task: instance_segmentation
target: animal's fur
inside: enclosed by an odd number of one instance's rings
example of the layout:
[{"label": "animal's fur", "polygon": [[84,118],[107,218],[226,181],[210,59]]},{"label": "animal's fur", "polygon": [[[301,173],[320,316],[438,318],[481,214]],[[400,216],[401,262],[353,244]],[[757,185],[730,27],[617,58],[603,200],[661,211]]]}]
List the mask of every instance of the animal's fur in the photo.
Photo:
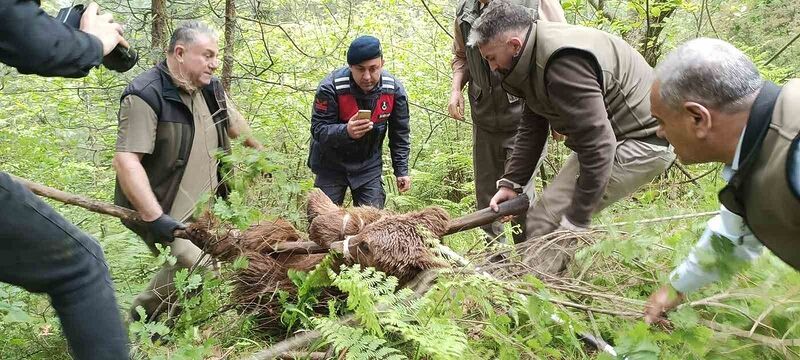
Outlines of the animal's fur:
[{"label": "animal's fur", "polygon": [[302,239],[300,235],[291,224],[282,219],[262,221],[249,227],[245,231],[219,229],[218,221],[206,213],[195,222],[190,225],[186,230],[195,244],[216,258],[225,261],[232,261],[243,253],[248,252],[265,253],[268,245],[283,242],[298,241]]},{"label": "animal's fur", "polygon": [[360,233],[349,240],[350,255],[359,263],[366,266],[371,266],[388,274],[398,277],[403,284],[425,269],[448,267],[447,262],[437,257],[426,240],[432,238],[441,238],[446,232],[449,219],[449,215],[441,208],[436,207],[401,215],[386,216],[368,226]]},{"label": "animal's fur", "polygon": [[309,223],[309,239],[324,247],[329,247],[330,243],[343,240],[345,236],[358,234],[362,230],[368,225],[376,221],[383,216],[391,214],[391,212],[367,206],[356,207],[346,209],[336,206],[320,189],[314,189],[308,194],[307,208],[307,212]]},{"label": "animal's fur", "polygon": [[[310,192],[307,212],[310,222],[309,234],[311,239],[326,247],[332,242],[342,240],[347,236],[354,236],[349,240],[352,258],[365,266],[371,266],[399,278],[403,284],[425,269],[448,267],[447,263],[436,256],[430,247],[429,238],[441,238],[447,230],[449,218],[448,213],[439,208],[429,208],[421,211],[400,215],[369,207],[343,209],[334,205],[319,189]],[[261,329],[272,331],[280,328],[280,306],[276,292],[283,291],[293,293],[295,289],[287,273],[289,269],[308,271],[321,262],[326,254],[282,253],[269,253],[267,244],[302,240],[301,235],[285,220],[266,221],[253,225],[243,232],[220,229],[219,224],[212,216],[206,214],[187,229],[194,243],[212,255],[224,261],[231,261],[242,255],[249,259],[248,266],[232,275],[234,287],[232,297],[242,310],[256,314]],[[335,296],[334,292],[326,292],[326,296]],[[345,221],[346,213],[349,219]]]},{"label": "animal's fur", "polygon": [[281,291],[292,293],[296,290],[288,275],[288,270],[311,271],[327,254],[285,253],[271,253],[266,246],[280,242],[303,240],[300,235],[286,220],[264,221],[254,225],[243,231],[221,229],[218,221],[209,214],[205,214],[186,229],[194,243],[216,258],[225,261],[232,261],[240,256],[248,258],[248,266],[232,274],[229,280],[233,283],[232,300],[242,311],[255,314],[260,330],[270,332],[281,329],[280,315],[281,307],[276,292]]}]

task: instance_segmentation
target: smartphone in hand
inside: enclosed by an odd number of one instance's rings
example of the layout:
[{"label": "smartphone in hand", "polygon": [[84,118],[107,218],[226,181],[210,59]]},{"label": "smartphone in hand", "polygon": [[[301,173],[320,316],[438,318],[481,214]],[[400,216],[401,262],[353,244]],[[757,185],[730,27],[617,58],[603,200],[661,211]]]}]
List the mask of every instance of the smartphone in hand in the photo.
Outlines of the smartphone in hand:
[{"label": "smartphone in hand", "polygon": [[369,110],[359,110],[357,114],[356,119],[360,120],[369,119],[371,118],[371,111]]}]

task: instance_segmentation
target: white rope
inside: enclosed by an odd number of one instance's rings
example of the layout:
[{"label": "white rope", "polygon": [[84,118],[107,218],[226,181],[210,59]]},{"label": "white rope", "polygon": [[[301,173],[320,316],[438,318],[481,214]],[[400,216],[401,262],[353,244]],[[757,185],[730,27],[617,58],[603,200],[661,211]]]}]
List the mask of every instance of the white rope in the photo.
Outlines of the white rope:
[{"label": "white rope", "polygon": [[353,236],[345,236],[343,243],[343,254],[346,260],[350,260],[351,258],[350,252],[349,249],[349,242],[352,237],[355,237]]},{"label": "white rope", "polygon": [[346,212],[344,218],[343,216],[342,224],[341,235],[342,237],[346,236],[346,227],[350,219],[350,214]]}]

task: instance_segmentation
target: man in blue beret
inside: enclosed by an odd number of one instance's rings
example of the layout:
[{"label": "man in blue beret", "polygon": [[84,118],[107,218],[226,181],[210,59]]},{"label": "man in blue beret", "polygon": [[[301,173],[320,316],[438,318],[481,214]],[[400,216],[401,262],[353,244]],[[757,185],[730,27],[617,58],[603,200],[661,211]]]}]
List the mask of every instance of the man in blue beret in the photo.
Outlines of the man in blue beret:
[{"label": "man in blue beret", "polygon": [[408,172],[408,159],[410,152],[408,98],[403,86],[396,78],[383,69],[384,63],[380,41],[373,36],[360,36],[351,43],[347,52],[348,67],[343,67],[335,70],[323,79],[318,87],[312,108],[311,129],[312,139],[308,165],[315,174],[315,186],[321,189],[335,204],[342,205],[347,187],[351,190],[354,206],[367,205],[383,209],[385,201],[382,179],[382,152],[383,142],[388,131],[391,159],[398,190],[403,193],[411,188],[411,179]]}]

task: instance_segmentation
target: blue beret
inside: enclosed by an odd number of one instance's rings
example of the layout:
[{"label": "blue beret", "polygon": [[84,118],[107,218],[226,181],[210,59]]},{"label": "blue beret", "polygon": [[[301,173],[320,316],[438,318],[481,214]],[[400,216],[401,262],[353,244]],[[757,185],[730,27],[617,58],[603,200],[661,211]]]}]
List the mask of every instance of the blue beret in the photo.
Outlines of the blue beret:
[{"label": "blue beret", "polygon": [[347,52],[347,61],[349,65],[355,65],[365,61],[377,58],[382,56],[382,52],[380,42],[376,37],[365,35],[357,38],[351,43]]}]

